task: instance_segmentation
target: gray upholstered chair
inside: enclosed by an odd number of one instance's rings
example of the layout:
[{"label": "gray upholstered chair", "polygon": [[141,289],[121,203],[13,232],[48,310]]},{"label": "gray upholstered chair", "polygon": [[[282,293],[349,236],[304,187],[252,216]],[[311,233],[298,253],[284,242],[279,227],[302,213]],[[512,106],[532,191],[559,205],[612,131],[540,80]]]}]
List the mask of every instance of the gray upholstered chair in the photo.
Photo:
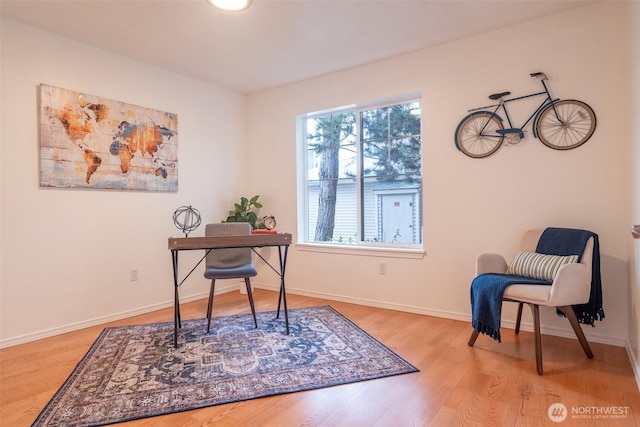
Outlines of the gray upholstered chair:
[{"label": "gray upholstered chair", "polygon": [[[590,303],[593,298],[592,284],[596,283],[600,292],[599,250],[596,234],[586,240],[586,244],[579,260],[570,261],[556,268],[554,277],[543,279],[552,284],[535,284],[529,283],[528,277],[522,277],[521,283],[510,281],[504,290],[502,300],[518,303],[518,309],[515,333],[519,334],[523,304],[529,305],[532,311],[534,331],[537,373],[543,375],[539,306],[553,306],[567,317],[587,357],[594,358],[593,354],[581,328],[577,317],[572,306]],[[510,266],[500,254],[487,253],[479,256],[476,261],[476,280],[480,275],[495,273],[502,275],[514,274],[524,276],[513,272],[516,255]],[[536,253],[538,244],[544,230],[529,230],[523,236],[519,250],[526,254]],[[476,324],[468,342],[468,346],[473,346],[480,332],[489,333],[486,328],[479,330]],[[600,305],[596,305],[595,316],[588,317],[586,322],[591,324],[600,317],[605,317]],[[492,331],[494,339],[500,340],[498,331]],[[592,282],[592,273],[597,272],[597,282]],[[594,260],[597,260],[597,269],[594,270]],[[472,306],[473,302],[473,283],[472,285]],[[530,264],[525,268],[533,268]],[[597,253],[594,258],[594,248]],[[585,230],[572,230],[580,232]],[[601,300],[595,304],[601,304]]]},{"label": "gray upholstered chair", "polygon": [[[247,293],[253,316],[255,326],[257,329],[257,321],[251,286],[250,277],[257,276],[257,271],[253,265],[253,256],[251,248],[234,248],[230,249],[215,249],[210,251],[206,258],[206,266],[204,277],[211,280],[211,284],[207,312],[207,334],[210,330],[216,279],[236,279],[243,278],[245,282]],[[206,225],[205,236],[227,236],[250,235],[252,229],[249,223],[238,222],[240,223],[214,223]]]}]

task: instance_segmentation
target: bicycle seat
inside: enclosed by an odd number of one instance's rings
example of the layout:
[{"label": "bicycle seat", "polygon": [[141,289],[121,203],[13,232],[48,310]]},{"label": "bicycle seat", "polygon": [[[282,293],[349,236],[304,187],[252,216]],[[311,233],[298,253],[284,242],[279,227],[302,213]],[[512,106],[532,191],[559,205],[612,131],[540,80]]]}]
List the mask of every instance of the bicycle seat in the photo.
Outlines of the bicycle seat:
[{"label": "bicycle seat", "polygon": [[497,100],[505,96],[507,96],[511,94],[512,93],[508,91],[506,92],[498,93],[490,95],[489,98],[492,100]]}]

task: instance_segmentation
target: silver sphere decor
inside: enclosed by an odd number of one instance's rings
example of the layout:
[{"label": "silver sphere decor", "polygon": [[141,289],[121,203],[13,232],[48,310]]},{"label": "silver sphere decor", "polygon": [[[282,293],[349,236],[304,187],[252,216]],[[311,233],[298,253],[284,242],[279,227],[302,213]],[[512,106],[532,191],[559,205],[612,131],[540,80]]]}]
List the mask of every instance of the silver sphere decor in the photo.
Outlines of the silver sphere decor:
[{"label": "silver sphere decor", "polygon": [[174,211],[173,215],[173,219],[174,225],[184,233],[187,238],[189,233],[197,228],[201,223],[201,219],[200,212],[196,209],[191,206],[182,206]]}]

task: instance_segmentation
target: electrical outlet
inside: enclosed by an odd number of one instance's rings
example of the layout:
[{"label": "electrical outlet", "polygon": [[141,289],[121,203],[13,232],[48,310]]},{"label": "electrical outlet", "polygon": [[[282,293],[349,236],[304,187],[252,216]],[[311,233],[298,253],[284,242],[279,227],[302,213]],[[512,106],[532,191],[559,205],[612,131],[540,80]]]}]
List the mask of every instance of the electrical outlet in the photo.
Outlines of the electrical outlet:
[{"label": "electrical outlet", "polygon": [[138,281],[139,277],[138,270],[137,268],[131,268],[130,271],[130,281]]},{"label": "electrical outlet", "polygon": [[380,263],[379,266],[379,274],[382,275],[386,275],[387,273],[387,268],[386,263]]}]

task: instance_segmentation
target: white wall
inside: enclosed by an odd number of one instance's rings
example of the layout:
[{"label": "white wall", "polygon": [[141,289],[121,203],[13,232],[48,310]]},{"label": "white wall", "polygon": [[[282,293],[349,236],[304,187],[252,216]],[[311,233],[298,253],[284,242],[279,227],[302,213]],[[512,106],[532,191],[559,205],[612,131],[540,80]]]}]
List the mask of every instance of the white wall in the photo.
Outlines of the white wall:
[{"label": "white wall", "polygon": [[[629,39],[633,42],[629,53],[632,60],[631,72],[632,78],[629,92],[633,95],[630,110],[632,128],[631,137],[632,142],[631,157],[632,167],[630,200],[632,204],[628,224],[640,224],[640,120],[636,119],[640,116],[640,74],[640,3],[634,2],[630,5],[628,14],[629,30]],[[630,304],[628,342],[628,350],[635,370],[636,380],[640,385],[640,239],[630,239],[630,253],[629,257],[630,273],[630,285],[629,296]]]},{"label": "white wall", "polygon": [[[1,44],[0,275],[0,347],[172,303],[171,264],[165,238],[178,235],[170,216],[179,205],[192,204],[201,210],[205,221],[220,219],[239,194],[260,194],[267,212],[277,215],[279,228],[296,231],[296,114],[418,91],[424,96],[424,236],[426,255],[423,260],[369,257],[304,252],[293,246],[286,280],[290,291],[455,318],[469,319],[468,289],[476,255],[487,250],[512,255],[523,229],[549,225],[588,228],[601,236],[606,320],[586,330],[589,339],[622,345],[627,338],[630,264],[637,265],[638,247],[629,245],[628,220],[639,221],[637,196],[632,214],[629,194],[638,194],[638,177],[631,188],[631,134],[635,135],[633,166],[637,171],[639,146],[637,125],[632,134],[632,117],[630,86],[631,77],[639,74],[629,61],[640,49],[631,50],[629,32],[640,20],[627,18],[631,5],[617,2],[600,4],[250,96],[248,102],[243,96],[1,18]],[[37,86],[40,82],[179,114],[180,190],[177,194],[49,189],[38,188]],[[490,158],[478,160],[465,157],[453,147],[453,130],[468,108],[485,104],[488,93],[505,90],[523,94],[537,88],[527,73],[540,70],[548,72],[556,96],[583,99],[595,109],[599,121],[595,136],[581,148],[563,153],[551,150],[531,138],[519,146],[505,148]],[[632,353],[638,354],[638,273],[632,268],[634,304],[629,339]],[[572,336],[564,319],[557,319],[551,310],[542,313],[545,331]],[[206,291],[207,283],[197,275],[184,286],[183,295],[197,297]],[[140,282],[132,284],[127,274],[132,266],[140,269]],[[260,284],[273,287],[277,279],[264,273]],[[379,262],[387,262],[387,276],[377,275]],[[513,310],[506,310],[505,319],[512,318]],[[629,262],[633,248],[636,261]]]},{"label": "white wall", "polygon": [[[236,169],[247,155],[246,97],[241,95],[23,25],[11,20],[1,19],[1,76],[2,106],[0,179],[2,200],[0,230],[1,235],[0,344],[4,346],[171,304],[173,293],[170,253],[167,248],[167,237],[181,235],[172,222],[172,212],[181,205],[192,205],[201,211],[203,222],[221,220],[247,185],[247,178]],[[40,82],[52,85],[177,114],[179,119],[179,191],[175,193],[43,189],[38,186],[38,110],[37,93]],[[182,288],[183,297],[200,296],[209,289],[199,270]],[[139,268],[139,282],[129,282],[130,267]],[[195,253],[182,255],[184,269]],[[204,235],[204,225],[191,235]]]},{"label": "white wall", "polygon": [[[584,330],[591,340],[624,345],[627,335],[628,296],[630,136],[629,83],[631,76],[625,3],[598,4],[330,75],[249,96],[249,141],[251,154],[251,183],[278,219],[279,228],[296,231],[296,115],[359,102],[364,102],[417,91],[423,95],[424,260],[307,252],[298,247],[291,249],[287,283],[289,291],[460,319],[469,319],[469,285],[473,277],[476,256],[484,251],[513,255],[524,229],[551,226],[591,229],[600,235],[606,320]],[[580,148],[563,152],[552,150],[531,137],[519,146],[507,147],[487,159],[470,159],[454,149],[453,132],[468,108],[488,104],[488,94],[506,90],[519,95],[537,90],[540,84],[528,77],[530,72],[543,71],[551,76],[550,87],[557,97],[582,99],[593,107],[599,120],[595,136]],[[543,311],[543,331],[573,337],[568,322],[549,309]],[[387,276],[378,275],[378,263],[387,263]],[[502,318],[513,319],[515,311],[510,306]]]}]

